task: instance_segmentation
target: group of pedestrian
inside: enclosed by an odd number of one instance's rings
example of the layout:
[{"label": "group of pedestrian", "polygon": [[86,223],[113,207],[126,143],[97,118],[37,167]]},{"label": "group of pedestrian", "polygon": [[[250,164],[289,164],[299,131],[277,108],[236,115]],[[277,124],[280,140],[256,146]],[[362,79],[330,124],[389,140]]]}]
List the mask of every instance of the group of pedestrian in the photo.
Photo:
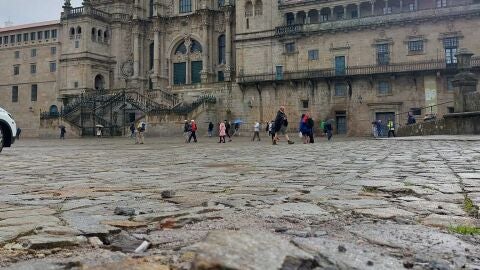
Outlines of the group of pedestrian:
[{"label": "group of pedestrian", "polygon": [[193,137],[195,143],[197,143],[198,142],[196,134],[198,127],[195,121],[195,120],[192,119],[189,124],[188,120],[185,120],[184,123],[184,133],[185,143],[190,143]]},{"label": "group of pedestrian", "polygon": [[302,139],[303,137],[303,143],[306,144],[310,143],[314,143],[314,139],[313,135],[314,129],[313,130],[314,124],[314,120],[310,117],[308,113],[304,114],[303,113],[300,120],[299,129],[299,134]]},{"label": "group of pedestrian", "polygon": [[384,136],[384,132],[386,129],[388,133],[387,134],[388,137],[392,136],[395,137],[395,126],[394,122],[391,118],[387,120],[387,124],[385,126],[383,123],[381,119],[379,119],[375,121],[372,122],[372,130],[374,138],[382,137]]}]

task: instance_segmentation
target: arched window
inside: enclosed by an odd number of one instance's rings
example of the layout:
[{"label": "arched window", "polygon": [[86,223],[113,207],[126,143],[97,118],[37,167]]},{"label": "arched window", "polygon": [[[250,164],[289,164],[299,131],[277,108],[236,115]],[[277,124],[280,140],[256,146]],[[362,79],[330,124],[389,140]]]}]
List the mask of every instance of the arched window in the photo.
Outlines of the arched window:
[{"label": "arched window", "polygon": [[79,25],[76,29],[76,34],[79,35],[82,33],[82,30],[80,26]]},{"label": "arched window", "polygon": [[310,10],[308,13],[308,22],[311,23],[318,23],[319,21],[318,11],[316,10]]},{"label": "arched window", "polygon": [[91,35],[92,41],[96,42],[94,41],[98,40],[96,38],[97,32],[96,28],[92,28]]},{"label": "arched window", "polygon": [[253,15],[258,16],[263,15],[263,4],[261,0],[257,0],[255,2],[255,7],[254,5],[255,14]]},{"label": "arched window", "polygon": [[[183,41],[175,47],[172,63],[173,73],[173,85],[193,84],[201,82],[201,72],[203,68],[202,61],[202,45],[197,41],[192,39],[187,41]],[[188,53],[188,57],[183,56]]]},{"label": "arched window", "polygon": [[154,63],[154,43],[152,43],[154,42],[150,43],[149,48],[149,68],[150,70],[153,69]]},{"label": "arched window", "polygon": [[296,17],[297,24],[305,24],[306,19],[306,15],[304,11],[299,11],[301,12],[298,12]]},{"label": "arched window", "polygon": [[245,15],[246,17],[250,17],[253,16],[253,5],[251,1],[247,1],[245,5]]},{"label": "arched window", "polygon": [[49,114],[52,115],[57,115],[59,114],[58,109],[59,108],[55,105],[51,105],[49,110]]},{"label": "arched window", "polygon": [[150,0],[149,3],[149,17],[153,17],[154,13],[154,0]]},{"label": "arched window", "polygon": [[104,42],[107,42],[109,38],[109,33],[107,29],[105,32],[104,30]]},{"label": "arched window", "polygon": [[293,25],[295,22],[295,17],[293,13],[287,13],[285,16],[287,26],[288,25]]},{"label": "arched window", "polygon": [[197,41],[196,40],[192,40],[190,52],[192,53],[199,52],[197,53],[202,53],[202,48],[201,44]]},{"label": "arched window", "polygon": [[191,0],[179,0],[179,13],[187,13],[192,11],[192,7]]},{"label": "arched window", "polygon": [[70,36],[74,36],[75,34],[75,30],[72,26],[70,29],[70,33],[69,31],[70,35]]},{"label": "arched window", "polygon": [[105,89],[105,80],[103,76],[99,74],[95,76],[94,84],[95,90],[101,90]]},{"label": "arched window", "polygon": [[98,32],[98,42],[102,42],[103,34],[102,30],[99,29]]},{"label": "arched window", "polygon": [[220,35],[218,38],[218,63],[220,64],[224,64],[225,62],[225,35]]},{"label": "arched window", "polygon": [[176,54],[186,54],[187,52],[185,44],[183,42],[176,48],[175,53]]}]

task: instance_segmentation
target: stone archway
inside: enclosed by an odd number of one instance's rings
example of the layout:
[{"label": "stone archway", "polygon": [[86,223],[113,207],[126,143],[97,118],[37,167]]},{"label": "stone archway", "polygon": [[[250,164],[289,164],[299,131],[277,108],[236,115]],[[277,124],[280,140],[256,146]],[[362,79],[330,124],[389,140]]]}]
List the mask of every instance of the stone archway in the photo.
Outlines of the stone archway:
[{"label": "stone archway", "polygon": [[103,75],[99,74],[95,76],[94,83],[94,89],[97,90],[104,90],[105,88],[105,79]]}]

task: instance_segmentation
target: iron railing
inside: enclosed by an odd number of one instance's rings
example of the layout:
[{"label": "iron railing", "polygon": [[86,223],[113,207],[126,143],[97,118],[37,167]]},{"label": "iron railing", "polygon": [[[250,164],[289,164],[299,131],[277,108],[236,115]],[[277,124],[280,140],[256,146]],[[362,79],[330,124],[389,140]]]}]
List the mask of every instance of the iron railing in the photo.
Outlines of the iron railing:
[{"label": "iron railing", "polygon": [[[390,74],[420,71],[434,71],[450,69],[455,70],[457,65],[447,65],[445,59],[440,59],[438,60],[430,60],[410,62],[391,63],[386,65],[374,65],[352,66],[341,69],[330,68],[306,70],[288,71],[281,73],[242,74],[239,74],[237,78],[237,83],[250,83],[270,81],[298,80],[305,79],[328,78],[369,75],[378,74]],[[480,68],[480,58],[472,58],[472,68]]]},{"label": "iron railing", "polygon": [[153,110],[148,114],[155,115],[161,115],[167,113],[173,113],[182,115],[186,115],[190,113],[199,107],[204,104],[215,104],[217,100],[215,96],[211,95],[203,95],[199,97],[196,100],[190,104],[184,103],[178,105],[178,106],[171,108],[166,108]]}]

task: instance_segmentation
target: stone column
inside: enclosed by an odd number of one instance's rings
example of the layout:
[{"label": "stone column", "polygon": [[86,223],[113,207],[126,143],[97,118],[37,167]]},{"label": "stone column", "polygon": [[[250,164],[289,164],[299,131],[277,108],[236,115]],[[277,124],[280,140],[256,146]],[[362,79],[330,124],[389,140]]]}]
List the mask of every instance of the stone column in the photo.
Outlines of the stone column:
[{"label": "stone column", "polygon": [[208,48],[209,40],[209,35],[208,31],[209,23],[209,12],[206,8],[201,11],[202,17],[203,37],[202,60],[202,64],[201,79],[202,83],[207,83],[208,81],[209,65],[208,60],[209,62],[209,46]]},{"label": "stone column", "polygon": [[347,19],[347,6],[344,6],[344,12],[342,20],[343,18],[344,20]]},{"label": "stone column", "polygon": [[138,21],[137,21],[135,27],[134,25],[133,34],[133,56],[134,54],[133,67],[134,73],[133,77],[134,79],[138,79],[139,75],[140,63],[140,37]]},{"label": "stone column", "polygon": [[334,8],[335,7],[331,8],[331,16],[330,20],[334,20]]},{"label": "stone column", "polygon": [[375,14],[375,2],[373,1],[371,1],[371,12],[372,14],[370,15],[374,16]]},{"label": "stone column", "polygon": [[399,3],[400,8],[400,12],[403,12],[403,0],[400,0]]},{"label": "stone column", "polygon": [[358,3],[357,6],[357,18],[361,18],[361,3]]},{"label": "stone column", "polygon": [[414,8],[416,12],[418,9],[418,0],[415,0],[414,6],[415,4]]},{"label": "stone column", "polygon": [[155,88],[156,88],[158,80],[160,69],[159,71],[160,51],[159,45],[160,39],[160,33],[158,27],[155,27],[154,30],[154,53],[153,60],[154,58],[153,65],[153,72],[152,81],[154,84]]},{"label": "stone column", "polygon": [[225,41],[225,62],[226,60],[224,73],[225,81],[230,81],[231,79],[231,74],[232,66],[231,68],[232,48],[232,40],[231,21],[231,17],[233,8],[230,5],[226,7],[225,14],[225,24],[226,28]]},{"label": "stone column", "polygon": [[389,14],[388,10],[389,6],[388,3],[389,5],[388,0],[385,0],[385,7],[384,14]]},{"label": "stone column", "polygon": [[452,83],[455,88],[454,97],[454,109],[455,113],[460,113],[466,111],[465,104],[466,98],[465,94],[471,93],[477,91],[477,85],[478,81],[475,74],[471,73],[471,59],[473,55],[469,50],[463,48],[458,51],[456,55],[458,62],[458,68],[459,72],[453,79]]}]

